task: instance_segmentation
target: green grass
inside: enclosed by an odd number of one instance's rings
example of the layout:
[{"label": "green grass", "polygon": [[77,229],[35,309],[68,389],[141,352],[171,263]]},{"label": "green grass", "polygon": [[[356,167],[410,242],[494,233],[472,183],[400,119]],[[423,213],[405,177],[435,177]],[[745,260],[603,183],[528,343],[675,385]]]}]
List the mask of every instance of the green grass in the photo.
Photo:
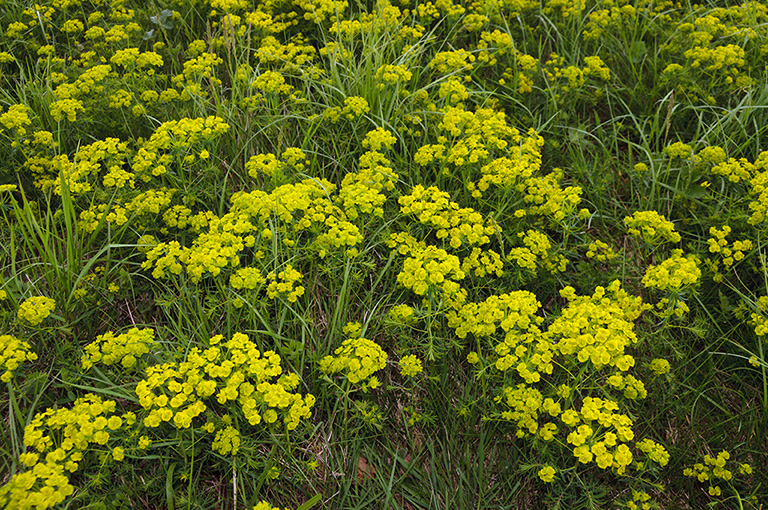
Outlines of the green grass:
[{"label": "green grass", "polygon": [[[758,3],[570,2],[339,2],[135,1],[13,2],[0,3],[0,376],[5,374],[0,399],[0,508],[30,508],[47,480],[55,489],[39,508],[269,508],[260,502],[296,509],[587,508],[761,508],[768,499],[768,358],[763,329],[768,318],[763,189],[768,169],[764,140],[768,102],[764,61],[768,46],[768,6]],[[633,235],[623,219],[640,211],[655,211],[673,224],[680,241]],[[657,288],[643,280],[678,250],[696,259],[692,285],[664,278]],[[709,480],[688,475],[726,450],[731,458]],[[38,324],[29,306],[37,295],[55,300],[55,309]],[[329,364],[346,340],[359,347],[342,367]],[[424,368],[414,377],[401,374],[399,361],[413,354]],[[707,241],[727,225],[731,229],[719,253]],[[671,371],[658,375],[650,367],[658,358],[669,362]],[[280,372],[254,363],[277,354]],[[640,449],[647,444],[661,445],[669,459]],[[133,328],[153,329],[146,347]],[[258,170],[255,155],[273,164]],[[53,416],[79,425],[64,429]],[[174,370],[176,383],[157,378]],[[668,303],[686,305],[677,316]],[[36,430],[51,437],[38,444]]]}]

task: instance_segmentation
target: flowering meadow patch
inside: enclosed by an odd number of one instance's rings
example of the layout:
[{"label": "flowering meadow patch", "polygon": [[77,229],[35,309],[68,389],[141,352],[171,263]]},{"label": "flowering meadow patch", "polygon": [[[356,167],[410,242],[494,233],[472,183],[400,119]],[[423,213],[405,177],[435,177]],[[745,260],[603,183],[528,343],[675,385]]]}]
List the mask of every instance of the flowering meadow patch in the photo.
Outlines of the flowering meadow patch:
[{"label": "flowering meadow patch", "polygon": [[163,0],[151,3],[128,0],[16,0],[0,3],[0,322],[1,508],[76,508],[524,508],[760,508],[768,499],[768,350],[768,263],[765,256],[768,203],[768,151],[762,142],[768,122],[768,6],[756,1],[688,3],[650,0],[518,1]]}]

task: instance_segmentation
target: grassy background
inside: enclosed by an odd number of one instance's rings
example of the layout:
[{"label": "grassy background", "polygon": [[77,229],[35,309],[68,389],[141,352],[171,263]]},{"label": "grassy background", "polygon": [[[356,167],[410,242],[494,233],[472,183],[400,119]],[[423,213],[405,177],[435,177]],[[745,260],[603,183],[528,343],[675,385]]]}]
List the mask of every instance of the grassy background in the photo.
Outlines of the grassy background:
[{"label": "grassy background", "polygon": [[[751,221],[758,205],[767,100],[768,7],[758,3],[588,2],[358,3],[246,2],[52,2],[50,7],[15,0],[2,3],[0,50],[14,58],[0,65],[0,106],[27,105],[30,125],[6,117],[0,128],[0,183],[19,187],[3,194],[1,330],[29,343],[39,359],[22,364],[0,398],[3,483],[22,470],[23,430],[40,411],[67,407],[89,391],[117,401],[122,410],[145,415],[134,390],[148,366],[184,359],[193,347],[207,348],[213,335],[248,334],[261,351],[276,350],[286,371],[300,375],[299,392],[317,397],[312,414],[296,431],[243,425],[241,451],[235,456],[216,453],[200,423],[189,429],[138,427],[89,454],[69,480],[78,491],[60,506],[99,508],[250,508],[261,500],[295,508],[307,502],[326,508],[602,508],[627,505],[636,490],[648,491],[659,508],[760,508],[766,500],[767,360],[751,314],[766,314],[758,298],[767,294],[764,221]],[[568,285],[584,296],[618,278],[627,291],[654,305],[665,297],[684,301],[691,310],[678,319],[647,310],[633,323],[639,341],[629,349],[649,395],[645,400],[621,400],[637,438],[651,438],[668,449],[669,464],[635,466],[627,476],[576,461],[562,433],[554,444],[516,436],[517,424],[502,417],[496,396],[522,379],[478,370],[466,360],[469,351],[485,352],[491,364],[494,342],[476,336],[459,339],[445,317],[451,307],[437,286],[422,296],[398,283],[404,258],[388,245],[389,235],[400,231],[451,251],[433,228],[402,212],[397,201],[418,186],[436,186],[461,207],[471,207],[501,227],[486,246],[503,255],[525,246],[519,234],[535,228],[549,239],[548,254],[568,260],[566,271],[528,270],[506,257],[503,276],[471,276],[461,282],[471,302],[524,289],[535,294],[548,325],[568,306],[558,291]],[[321,259],[315,245],[318,232],[297,230],[298,213],[288,221],[271,216],[262,224],[274,233],[242,253],[240,265],[278,272],[290,264],[303,274],[304,295],[295,301],[232,288],[233,266],[195,282],[186,272],[155,279],[146,265],[146,235],[192,247],[200,232],[169,226],[162,213],[173,204],[224,217],[234,194],[324,178],[343,189],[345,176],[359,172],[367,133],[377,128],[389,130],[397,141],[384,155],[397,176],[392,190],[383,190],[382,214],[344,212],[361,233],[355,258],[338,249]],[[431,144],[459,144],[440,125],[451,107],[504,112],[507,125],[542,136],[540,176],[564,174],[554,189],[580,188],[580,203],[560,217],[513,213],[532,206],[521,189],[496,187],[477,199],[466,185],[481,178],[481,165],[416,164],[418,148]],[[168,172],[128,189],[105,186],[102,179],[113,163],[103,158],[90,175],[58,188],[44,183],[67,173],[85,145],[113,137],[129,144],[119,168],[136,171],[135,154],[163,122],[220,116],[227,131],[169,148]],[[370,391],[319,370],[319,362],[342,344],[350,321],[389,354],[389,365],[377,374],[381,386]],[[85,346],[107,331],[123,332],[134,326],[154,328],[157,343],[133,371],[104,366],[85,371],[78,366]],[[668,258],[674,247],[699,256],[700,282],[681,293],[665,293],[642,285],[646,270]],[[142,190],[176,188],[173,200],[160,211],[129,214],[126,223],[101,218],[94,230],[83,228],[81,213],[101,204],[126,204]],[[656,211],[675,223],[680,243],[649,243],[629,234],[623,219],[637,211]],[[724,449],[731,453],[734,480],[717,482],[723,495],[709,496],[709,485],[682,473]],[[751,240],[753,248],[729,270],[711,270],[719,255],[709,251],[710,228],[732,227],[729,240]],[[270,175],[250,175],[245,164],[256,154],[281,154],[290,146],[303,149],[307,164]],[[678,141],[690,145],[694,154],[719,146],[748,176],[737,181],[713,170],[717,163],[664,151]],[[57,300],[55,312],[36,328],[17,317],[21,302],[38,294]],[[139,69],[110,60],[126,47],[159,53],[163,65]],[[66,83],[81,85],[74,97],[83,102],[74,122],[54,115]],[[431,62],[437,53],[468,50],[467,65],[440,70]],[[109,452],[118,444],[133,445],[143,433],[153,434],[151,449],[127,449],[125,462],[110,461]],[[414,379],[401,376],[396,361],[411,353],[422,359],[425,371]],[[590,372],[579,395],[606,395],[605,377]],[[364,98],[369,111],[331,121],[352,97]],[[402,325],[388,314],[398,303],[414,306],[416,321]],[[606,243],[617,256],[603,261],[585,255],[596,239]],[[84,73],[106,63],[112,70],[93,87],[82,86]],[[378,70],[387,65],[401,65],[412,77],[388,83]],[[656,357],[670,361],[671,373],[657,377],[646,366]],[[211,405],[205,418],[218,423],[237,408]],[[557,371],[541,388],[576,383],[567,371]],[[555,482],[545,483],[536,475],[546,463],[559,468]],[[256,87],[272,71],[290,88]],[[56,145],[28,143],[34,132],[48,131]],[[596,55],[610,72],[605,79],[587,64]],[[205,70],[198,56],[205,53],[222,59]],[[440,96],[452,81],[467,96]],[[83,31],[62,31],[68,20],[81,20]],[[736,461],[753,465],[752,476],[739,475]],[[490,150],[488,161],[513,153],[511,148]],[[163,101],[144,93],[176,90]],[[77,192],[76,182],[90,182],[91,190]],[[128,93],[126,103],[115,104],[119,91]],[[334,25],[335,18],[364,25]],[[497,30],[510,38],[487,38]]]}]

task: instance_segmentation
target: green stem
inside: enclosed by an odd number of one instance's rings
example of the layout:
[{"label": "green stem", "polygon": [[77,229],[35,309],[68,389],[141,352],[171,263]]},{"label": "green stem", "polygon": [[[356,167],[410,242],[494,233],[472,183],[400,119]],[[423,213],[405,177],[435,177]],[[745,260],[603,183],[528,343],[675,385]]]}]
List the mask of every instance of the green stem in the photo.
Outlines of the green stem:
[{"label": "green stem", "polygon": [[14,455],[11,466],[11,475],[14,475],[16,471],[16,459],[20,457],[20,452],[18,438],[18,433],[16,429],[16,416],[13,415],[18,412],[18,406],[15,398],[15,394],[12,380],[6,383],[7,385],[9,397],[9,419],[13,457]]},{"label": "green stem", "polygon": [[188,495],[187,499],[188,503],[188,509],[191,508],[192,481],[194,474],[195,447],[194,428],[190,429],[192,440],[191,442],[192,446],[192,454],[190,468],[188,488]]},{"label": "green stem", "polygon": [[760,360],[764,362],[760,363],[762,376],[763,390],[763,414],[768,410],[768,378],[766,372],[765,354],[764,352],[762,339],[758,336],[758,347],[760,356]]}]

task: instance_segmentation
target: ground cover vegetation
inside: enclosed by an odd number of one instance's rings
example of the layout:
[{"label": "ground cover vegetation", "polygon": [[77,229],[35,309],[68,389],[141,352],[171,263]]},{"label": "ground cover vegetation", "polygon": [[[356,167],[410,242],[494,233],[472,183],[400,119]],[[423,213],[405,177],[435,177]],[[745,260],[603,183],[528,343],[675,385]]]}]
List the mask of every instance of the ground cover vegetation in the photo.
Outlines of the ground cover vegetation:
[{"label": "ground cover vegetation", "polygon": [[0,3],[0,254],[1,506],[5,508],[403,508],[761,508],[768,499],[768,353],[768,263],[765,256],[768,207],[768,5],[756,1],[692,3],[648,0],[333,1],[329,0],[104,0],[11,0]]}]

